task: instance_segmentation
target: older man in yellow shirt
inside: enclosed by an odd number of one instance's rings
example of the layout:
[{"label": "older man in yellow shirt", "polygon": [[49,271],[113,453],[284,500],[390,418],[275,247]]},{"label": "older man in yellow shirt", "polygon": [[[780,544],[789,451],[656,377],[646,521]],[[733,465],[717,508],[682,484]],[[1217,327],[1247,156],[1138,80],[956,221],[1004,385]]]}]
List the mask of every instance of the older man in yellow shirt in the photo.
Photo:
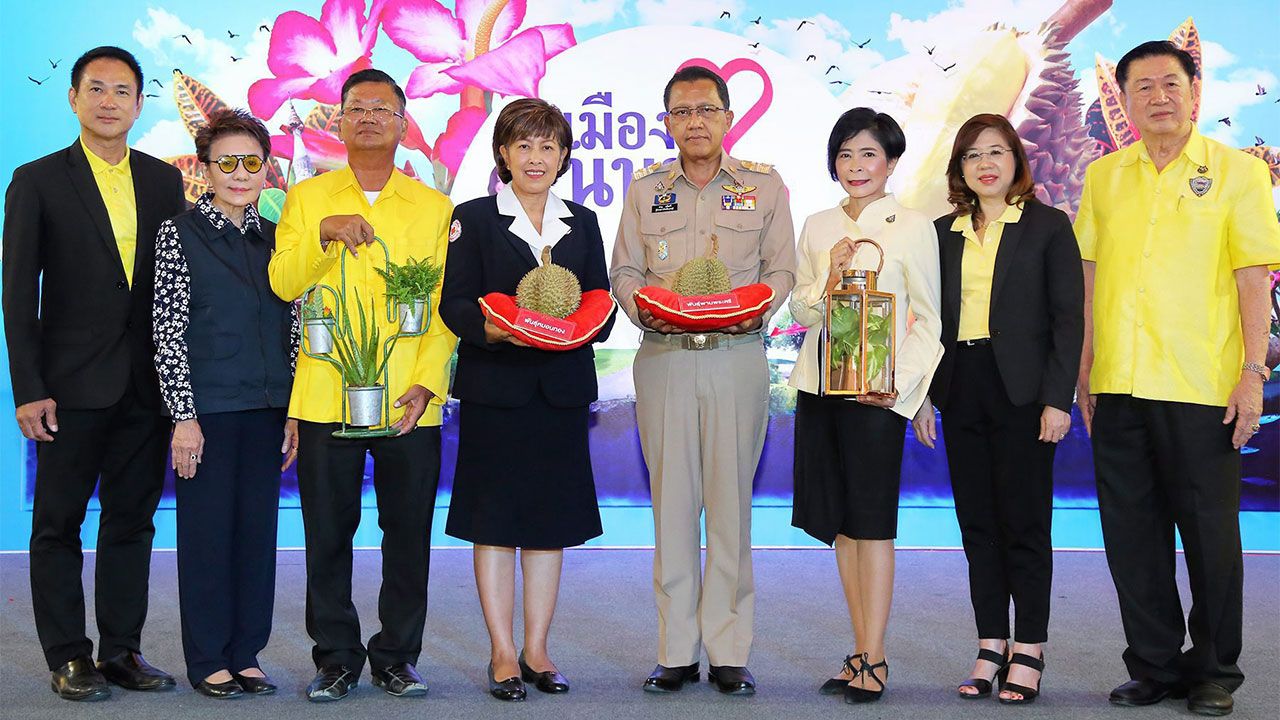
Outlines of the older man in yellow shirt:
[{"label": "older man in yellow shirt", "polygon": [[[1078,395],[1084,419],[1092,434],[1102,529],[1128,646],[1123,657],[1132,679],[1112,691],[1110,701],[1118,705],[1146,705],[1186,693],[1190,711],[1218,716],[1232,711],[1232,692],[1244,679],[1237,663],[1242,643],[1242,562],[1239,524],[1240,448],[1259,427],[1269,315],[1267,266],[1280,262],[1280,228],[1276,224],[1267,166],[1255,157],[1200,136],[1190,118],[1197,80],[1192,56],[1165,41],[1151,41],[1128,52],[1116,69],[1129,118],[1141,133],[1141,142],[1097,160],[1088,168],[1076,226],[1086,278],[1086,334]],[[1175,526],[1183,541],[1193,605],[1185,625],[1176,583]],[[1191,649],[1180,649],[1189,630]]]},{"label": "older man in yellow shirt", "polygon": [[[441,410],[448,388],[449,364],[456,340],[434,312],[439,298],[437,288],[428,333],[399,339],[387,367],[395,436],[345,440],[332,435],[342,421],[341,378],[331,365],[307,356],[299,357],[289,416],[297,421],[298,480],[306,543],[307,589],[306,624],[315,645],[312,654],[318,671],[306,694],[315,702],[341,700],[355,687],[367,658],[375,685],[397,697],[425,695],[428,688],[416,669],[425,622],[430,536],[440,466]],[[277,248],[269,267],[272,288],[280,297],[293,301],[315,284],[342,287],[340,255],[346,250],[346,301],[372,305],[384,339],[399,329],[382,314],[385,283],[375,271],[385,262],[381,246],[374,244],[375,234],[385,242],[392,262],[429,258],[443,266],[452,205],[446,197],[394,169],[394,154],[405,132],[404,93],[387,74],[373,69],[356,72],[343,84],[340,132],[348,151],[349,166],[297,184],[288,194],[277,231]],[[379,600],[380,631],[364,645],[351,595],[352,543],[359,520],[366,453],[372,454],[382,548],[383,579]]]}]

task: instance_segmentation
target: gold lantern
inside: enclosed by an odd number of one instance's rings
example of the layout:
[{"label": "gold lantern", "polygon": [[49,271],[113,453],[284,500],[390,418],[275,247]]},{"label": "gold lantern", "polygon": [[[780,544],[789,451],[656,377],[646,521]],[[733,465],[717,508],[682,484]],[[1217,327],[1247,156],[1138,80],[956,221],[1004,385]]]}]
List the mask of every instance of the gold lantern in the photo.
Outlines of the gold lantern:
[{"label": "gold lantern", "polygon": [[820,390],[821,395],[890,395],[894,393],[894,354],[896,337],[895,312],[895,295],[876,290],[877,277],[884,265],[884,250],[877,242],[866,238],[854,241],[854,252],[861,244],[870,244],[879,252],[880,259],[876,270],[847,269],[843,272],[841,284],[829,293],[824,302],[824,319],[821,331],[821,347],[822,366]]}]

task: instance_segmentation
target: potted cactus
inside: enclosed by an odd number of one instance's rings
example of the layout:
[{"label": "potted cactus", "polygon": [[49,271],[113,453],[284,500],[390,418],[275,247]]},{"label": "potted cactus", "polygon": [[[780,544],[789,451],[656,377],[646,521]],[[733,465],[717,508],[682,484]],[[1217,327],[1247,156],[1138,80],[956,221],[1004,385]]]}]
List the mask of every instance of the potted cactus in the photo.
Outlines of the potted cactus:
[{"label": "potted cactus", "polygon": [[341,373],[352,425],[368,427],[382,424],[386,393],[385,378],[386,364],[393,351],[397,335],[392,335],[385,352],[372,301],[367,313],[356,292],[355,299],[359,323],[358,330],[353,324],[347,308],[344,303],[333,347]]},{"label": "potted cactus", "polygon": [[396,314],[401,334],[417,334],[425,329],[426,306],[428,299],[438,286],[442,276],[442,268],[429,258],[417,260],[411,257],[404,264],[389,262],[386,270],[376,269],[386,283],[386,296],[388,301],[396,304]]},{"label": "potted cactus", "polygon": [[324,355],[331,353],[333,349],[333,334],[336,324],[332,309],[324,304],[322,292],[317,288],[311,290],[304,296],[301,309],[304,327],[309,350],[314,354]]}]

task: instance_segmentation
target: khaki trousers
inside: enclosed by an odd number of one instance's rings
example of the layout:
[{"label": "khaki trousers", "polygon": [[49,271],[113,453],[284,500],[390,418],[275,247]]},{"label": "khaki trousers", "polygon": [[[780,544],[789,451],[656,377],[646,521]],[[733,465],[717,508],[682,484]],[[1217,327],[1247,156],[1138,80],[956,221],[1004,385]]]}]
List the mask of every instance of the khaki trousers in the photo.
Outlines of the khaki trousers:
[{"label": "khaki trousers", "polygon": [[[702,350],[685,349],[663,337],[647,332],[633,365],[637,398],[636,409],[641,445],[649,473],[655,524],[654,586],[659,626],[658,663],[669,668],[698,663],[704,643],[711,665],[745,666],[753,637],[754,593],[751,554],[751,499],[753,479],[762,450],[767,425],[769,397],[768,368],[760,335],[732,337],[740,343]],[[701,565],[700,517],[705,507],[707,529],[705,574]]]}]

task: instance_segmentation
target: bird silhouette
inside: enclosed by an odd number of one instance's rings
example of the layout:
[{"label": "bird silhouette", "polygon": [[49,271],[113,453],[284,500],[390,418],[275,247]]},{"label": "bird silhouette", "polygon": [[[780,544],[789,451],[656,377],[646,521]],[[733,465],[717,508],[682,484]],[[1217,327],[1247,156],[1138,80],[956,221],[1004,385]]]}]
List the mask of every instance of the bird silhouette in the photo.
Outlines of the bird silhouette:
[{"label": "bird silhouette", "polygon": [[1265,144],[1265,141],[1259,136],[1255,136],[1255,146],[1261,146]]},{"label": "bird silhouette", "polygon": [[757,18],[751,21],[750,20],[750,24],[754,24],[759,25],[761,24],[762,17],[758,16]]},{"label": "bird silhouette", "polygon": [[806,58],[806,62],[816,60],[816,55],[812,54],[809,54]]},{"label": "bird silhouette", "polygon": [[824,74],[828,74],[834,69],[838,69],[840,68],[836,65],[830,65]]},{"label": "bird silhouette", "polygon": [[159,80],[152,78],[149,82],[156,84],[159,87],[163,89],[165,86]]},{"label": "bird silhouette", "polygon": [[731,13],[728,11],[722,11],[722,12],[718,18],[723,19],[727,17],[731,18]]},{"label": "bird silhouette", "polygon": [[869,39],[862,43],[855,43],[856,46],[861,49],[866,47],[871,41],[872,40],[870,37]]},{"label": "bird silhouette", "polygon": [[240,57],[230,56],[231,61],[233,62],[237,62],[244,59]]},{"label": "bird silhouette", "polygon": [[174,40],[180,38],[185,40],[189,45],[193,45],[191,39],[185,34],[180,34],[179,36],[174,36]]},{"label": "bird silhouette", "polygon": [[928,55],[932,56],[936,48],[936,46],[931,47],[927,46],[924,46]]},{"label": "bird silhouette", "polygon": [[886,95],[893,94],[889,91],[873,90],[869,91],[873,94],[882,95]]},{"label": "bird silhouette", "polygon": [[44,84],[43,83],[49,79],[49,75],[45,79],[38,80],[28,75],[27,79],[39,86]]},{"label": "bird silhouette", "polygon": [[1261,85],[1259,84],[1255,87],[1257,88],[1255,94],[1257,96],[1262,96],[1267,94],[1267,90]]},{"label": "bird silhouette", "polygon": [[1232,126],[1231,119],[1228,117],[1224,117],[1219,119],[1218,118],[1218,122],[1230,127]]},{"label": "bird silhouette", "polygon": [[807,20],[802,20],[797,27],[796,30],[799,31],[804,25],[809,24],[813,24],[811,21]]},{"label": "bird silhouette", "polygon": [[156,98],[161,97],[157,94],[151,93],[145,93],[144,96],[150,98]]},{"label": "bird silhouette", "polygon": [[758,42],[748,44],[750,47],[758,49],[760,44],[759,40]]},{"label": "bird silhouette", "polygon": [[851,84],[847,81],[839,80],[829,81],[829,84],[838,85],[845,85],[847,86]]},{"label": "bird silhouette", "polygon": [[229,39],[233,39],[239,37],[239,35],[229,30],[226,31],[229,37]]},{"label": "bird silhouette", "polygon": [[60,59],[56,61],[52,60],[49,60],[52,69],[57,69],[57,68],[61,61],[61,59]]},{"label": "bird silhouette", "polygon": [[265,24],[263,24],[258,27],[258,30],[264,31],[271,32],[271,27]]},{"label": "bird silhouette", "polygon": [[953,63],[944,67],[944,66],[940,65],[936,62],[933,63],[938,67],[945,73],[955,67],[957,63]]}]

